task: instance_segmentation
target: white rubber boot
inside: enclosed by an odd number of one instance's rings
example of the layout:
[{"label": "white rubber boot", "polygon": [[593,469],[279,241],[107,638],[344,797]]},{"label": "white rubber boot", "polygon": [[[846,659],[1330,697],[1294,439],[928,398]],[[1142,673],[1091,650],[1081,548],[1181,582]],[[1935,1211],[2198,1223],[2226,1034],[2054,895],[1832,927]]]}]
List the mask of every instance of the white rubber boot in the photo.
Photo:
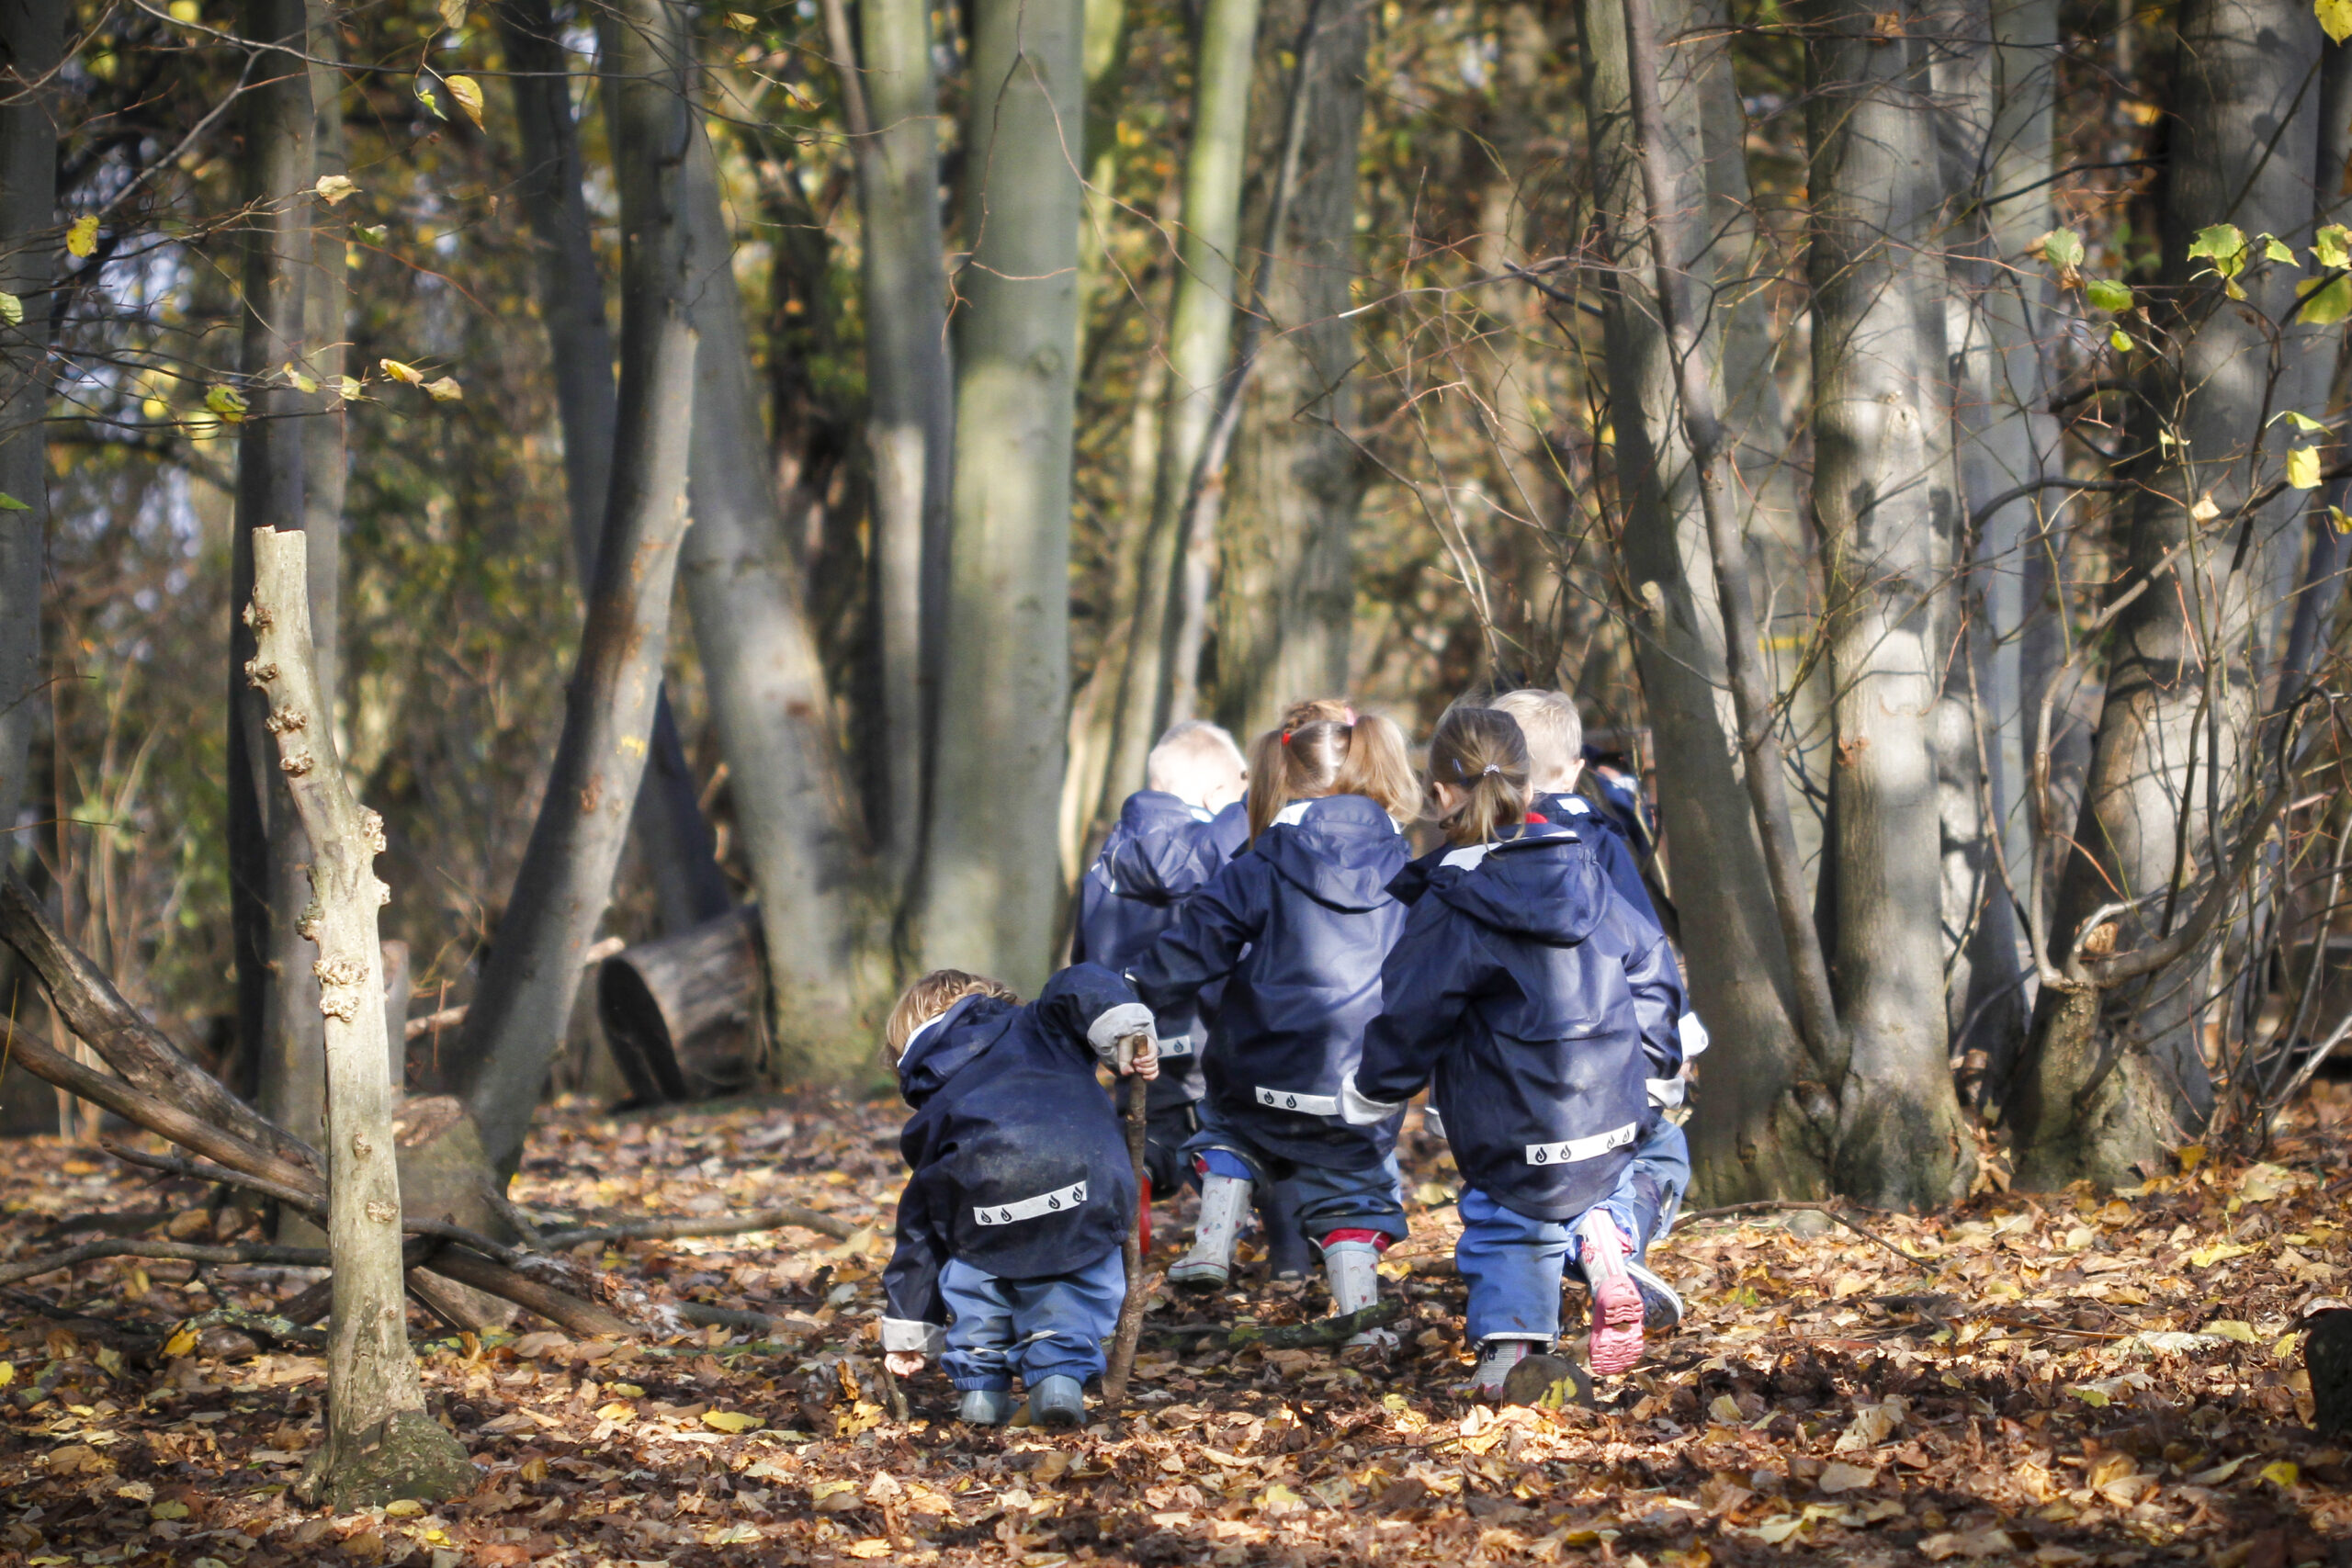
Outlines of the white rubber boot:
[{"label": "white rubber boot", "polygon": [[1204,1177],[1196,1230],[1192,1249],[1168,1270],[1169,1283],[1190,1290],[1211,1291],[1222,1289],[1230,1280],[1232,1256],[1239,1228],[1250,1207],[1251,1181],[1212,1173]]},{"label": "white rubber boot", "polygon": [[1473,1393],[1490,1402],[1501,1403],[1505,1382],[1511,1371],[1529,1356],[1549,1348],[1550,1340],[1504,1337],[1491,1337],[1482,1342],[1480,1358],[1474,1377]]},{"label": "white rubber boot", "polygon": [[[1344,1315],[1372,1304],[1378,1299],[1378,1249],[1369,1241],[1343,1241],[1324,1247],[1324,1262],[1335,1315]],[[1387,1350],[1396,1348],[1397,1337],[1385,1328],[1374,1327],[1351,1337],[1346,1343],[1349,1347],[1368,1347]]]}]

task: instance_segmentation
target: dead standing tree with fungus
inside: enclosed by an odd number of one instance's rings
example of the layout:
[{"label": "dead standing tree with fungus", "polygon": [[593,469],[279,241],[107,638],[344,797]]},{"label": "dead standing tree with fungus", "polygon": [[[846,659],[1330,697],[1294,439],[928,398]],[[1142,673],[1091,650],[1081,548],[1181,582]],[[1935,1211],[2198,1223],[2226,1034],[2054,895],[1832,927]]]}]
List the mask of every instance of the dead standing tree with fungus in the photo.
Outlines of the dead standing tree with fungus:
[{"label": "dead standing tree with fungus", "polygon": [[246,677],[268,699],[267,726],[312,852],[311,897],[299,930],[319,951],[314,967],[324,1018],[329,1242],[333,1271],[326,1439],[303,1480],[304,1491],[338,1510],[404,1498],[440,1500],[470,1491],[477,1478],[463,1447],[427,1415],[417,1365],[406,1337],[401,1198],[393,1140],[393,1092],[387,1059],[378,911],[390,891],[374,874],[374,856],[384,848],[383,819],[359,804],[345,778],[322,707],[310,630],[304,534],[263,528],[253,531],[254,592],[244,615],[257,647]]}]

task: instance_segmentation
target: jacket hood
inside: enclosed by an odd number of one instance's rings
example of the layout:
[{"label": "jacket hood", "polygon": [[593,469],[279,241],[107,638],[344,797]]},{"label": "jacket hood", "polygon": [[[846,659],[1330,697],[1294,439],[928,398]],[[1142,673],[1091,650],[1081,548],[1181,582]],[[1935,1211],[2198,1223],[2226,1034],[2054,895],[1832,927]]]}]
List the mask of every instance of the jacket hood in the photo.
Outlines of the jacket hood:
[{"label": "jacket hood", "polygon": [[1414,863],[1396,877],[1390,891],[1408,904],[1430,895],[1497,931],[1558,944],[1572,944],[1587,939],[1600,924],[1612,891],[1594,855],[1574,829],[1535,824],[1513,831],[1498,842],[1437,852]]},{"label": "jacket hood", "polygon": [[975,995],[962,998],[945,1013],[921,1028],[898,1064],[902,1100],[916,1110],[997,1042],[1019,1007],[1002,998]]},{"label": "jacket hood", "polygon": [[1408,844],[1385,810],[1372,799],[1351,794],[1290,804],[1252,846],[1286,880],[1323,904],[1341,910],[1366,911],[1389,901],[1387,886],[1409,855]]},{"label": "jacket hood", "polygon": [[1156,903],[1170,903],[1212,875],[1222,860],[1204,841],[1201,827],[1212,819],[1170,793],[1145,790],[1129,797],[1096,865],[1114,892]]}]

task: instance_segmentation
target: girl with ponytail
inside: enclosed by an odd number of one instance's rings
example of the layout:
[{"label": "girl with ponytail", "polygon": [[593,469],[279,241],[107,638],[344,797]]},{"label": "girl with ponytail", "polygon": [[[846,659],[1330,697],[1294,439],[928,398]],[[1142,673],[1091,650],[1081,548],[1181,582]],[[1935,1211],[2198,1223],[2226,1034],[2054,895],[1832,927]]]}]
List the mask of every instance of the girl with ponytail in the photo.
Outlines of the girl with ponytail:
[{"label": "girl with ponytail", "polygon": [[[1165,1011],[1188,1007],[1204,987],[1227,982],[1201,1065],[1207,1088],[1199,1131],[1185,1146],[1204,1184],[1193,1248],[1169,1271],[1171,1284],[1221,1290],[1230,1279],[1233,1245],[1253,1189],[1264,1190],[1269,1221],[1295,1234],[1270,1235],[1270,1256],[1305,1258],[1304,1241],[1320,1247],[1337,1313],[1351,1313],[1376,1299],[1378,1251],[1407,1234],[1394,1160],[1396,1115],[1358,1127],[1340,1118],[1338,1088],[1361,1054],[1363,1027],[1380,1009],[1380,967],[1405,914],[1385,888],[1410,855],[1398,821],[1415,811],[1417,792],[1404,738],[1395,723],[1335,698],[1297,704],[1251,747],[1249,805],[1250,843],[1186,902],[1175,923],[1128,973],[1148,1005]],[[1393,1337],[1374,1329],[1350,1343],[1394,1345]]]},{"label": "girl with ponytail", "polygon": [[1637,1235],[1623,1179],[1637,1143],[1653,1119],[1645,1080],[1679,1071],[1681,996],[1662,935],[1616,895],[1577,830],[1528,818],[1528,748],[1514,718],[1492,708],[1455,707],[1442,719],[1430,750],[1430,787],[1450,847],[1412,864],[1390,886],[1410,911],[1382,971],[1382,1012],[1369,1024],[1360,1062],[1340,1090],[1343,1119],[1359,1125],[1385,1125],[1428,1083],[1463,1178],[1458,1268],[1469,1283],[1468,1337],[1480,1351],[1476,1385],[1487,1397],[1503,1397],[1506,1381],[1543,1390],[1569,1371],[1546,1355],[1530,1378],[1510,1379],[1521,1360],[1549,1350],[1559,1330],[1565,1268],[1580,1263],[1592,1288],[1590,1368],[1598,1375],[1628,1371],[1642,1352],[1644,1302],[1627,1266]]}]

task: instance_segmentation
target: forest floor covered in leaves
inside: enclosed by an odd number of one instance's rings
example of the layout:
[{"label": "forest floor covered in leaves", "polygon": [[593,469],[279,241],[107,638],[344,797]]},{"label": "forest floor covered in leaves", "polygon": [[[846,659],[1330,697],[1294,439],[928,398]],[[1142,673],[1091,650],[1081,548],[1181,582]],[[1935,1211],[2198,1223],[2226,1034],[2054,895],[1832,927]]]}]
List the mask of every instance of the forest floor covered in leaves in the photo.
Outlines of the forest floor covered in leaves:
[{"label": "forest floor covered in leaves", "polygon": [[[460,1337],[415,1319],[433,1408],[473,1452],[483,1481],[469,1498],[339,1516],[303,1510],[288,1493],[319,1432],[325,1369],[317,1355],[215,1326],[142,1358],[135,1338],[226,1303],[266,1311],[307,1282],[293,1271],[221,1269],[192,1286],[187,1264],[110,1260],[29,1284],[82,1322],[43,1315],[22,1290],[0,1298],[0,1562],[87,1564],[717,1564],[877,1560],[915,1563],[1577,1562],[1674,1568],[1804,1559],[2287,1567],[2352,1562],[2352,1460],[2311,1431],[2295,1314],[2352,1269],[2352,1233],[2340,1226],[2352,1094],[2325,1084],[2261,1164],[2203,1159],[2115,1198],[1987,1195],[1931,1219],[1870,1218],[1876,1242],[1808,1214],[1689,1223],[1652,1259],[1690,1298],[1689,1321],[1588,1409],[1493,1411],[1466,1403],[1451,1168],[1435,1142],[1406,1138],[1414,1235],[1385,1265],[1412,1312],[1393,1359],[1357,1363],[1317,1350],[1146,1348],[1127,1408],[1069,1437],[963,1429],[935,1371],[907,1383],[910,1419],[891,1418],[873,1340],[899,1168],[895,1106],[805,1099],[635,1120],[561,1108],[537,1134],[514,1195],[528,1212],[594,1219],[811,1206],[854,1228],[846,1242],[804,1230],[627,1245],[589,1259],[655,1296],[769,1314],[777,1326],[759,1342],[717,1328],[664,1342],[575,1342],[549,1331]],[[0,1145],[6,1255],[26,1258],[86,1234],[90,1215],[188,1210],[201,1190],[151,1182],[90,1150],[40,1139]],[[1159,1303],[1152,1325],[1241,1316],[1290,1322],[1325,1310],[1320,1286],[1283,1295],[1247,1277],[1234,1296]],[[1182,1240],[1163,1204],[1156,1264]]]}]

